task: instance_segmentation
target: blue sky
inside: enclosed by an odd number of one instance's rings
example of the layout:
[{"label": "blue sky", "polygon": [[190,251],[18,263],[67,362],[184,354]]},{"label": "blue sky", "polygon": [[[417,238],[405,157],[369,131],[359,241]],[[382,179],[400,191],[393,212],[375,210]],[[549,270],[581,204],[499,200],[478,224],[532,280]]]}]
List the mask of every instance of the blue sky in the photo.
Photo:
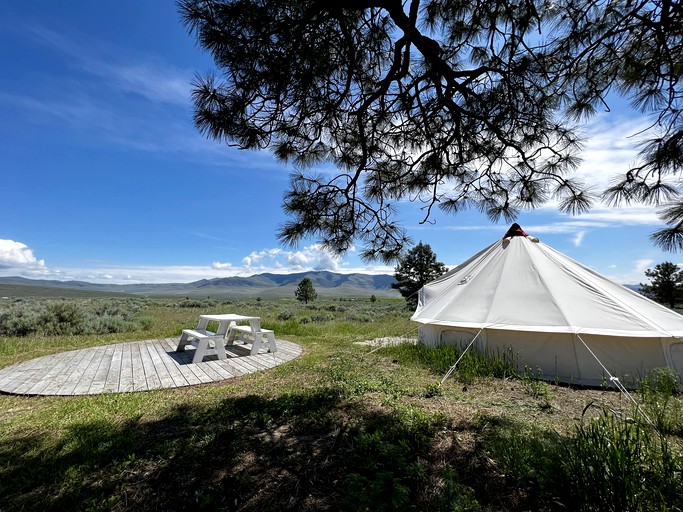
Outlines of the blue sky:
[{"label": "blue sky", "polygon": [[[180,23],[174,3],[128,0],[95,2],[67,0],[6,0],[0,3],[0,198],[0,276],[120,283],[150,282],[188,282],[204,278],[324,269],[342,272],[392,273],[394,268],[364,263],[352,252],[339,259],[323,251],[316,240],[311,239],[294,248],[279,245],[275,233],[285,218],[280,207],[291,169],[273,159],[267,152],[239,151],[202,138],[193,125],[189,86],[195,75],[213,70],[213,65]],[[659,224],[653,207],[609,208],[597,206],[590,213],[575,217],[560,214],[550,206],[518,217],[522,227],[545,243],[622,284],[645,282],[644,270],[666,260],[681,264],[683,257],[653,248],[648,237]],[[434,224],[422,225],[418,209],[407,203],[399,215],[414,241],[429,243],[440,261],[451,267],[503,236],[508,223],[493,224],[476,212],[453,215],[437,214]],[[618,104],[609,114],[600,115],[585,128],[586,142],[579,174],[598,187],[635,162],[635,138],[648,121]]]}]

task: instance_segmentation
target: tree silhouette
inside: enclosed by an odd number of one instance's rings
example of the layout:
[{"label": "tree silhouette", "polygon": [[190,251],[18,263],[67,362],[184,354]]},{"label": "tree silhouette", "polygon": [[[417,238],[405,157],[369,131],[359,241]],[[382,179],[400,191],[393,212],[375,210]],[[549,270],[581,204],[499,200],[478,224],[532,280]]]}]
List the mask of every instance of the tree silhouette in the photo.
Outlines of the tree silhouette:
[{"label": "tree silhouette", "polygon": [[[473,206],[495,220],[513,220],[519,211],[555,201],[562,212],[577,213],[589,208],[598,195],[573,175],[581,143],[576,127],[598,111],[609,111],[610,94],[621,95],[653,120],[637,164],[602,194],[612,204],[634,201],[668,205],[661,212],[668,227],[653,234],[653,241],[667,249],[683,248],[683,204],[679,192],[679,174],[683,165],[683,2],[638,0],[505,0],[494,2],[479,0],[351,0],[343,3],[317,0],[179,0],[180,19],[214,59],[218,72],[197,78],[194,84],[195,124],[205,136],[243,148],[270,149],[276,157],[297,167],[283,204],[289,219],[278,232],[282,242],[294,244],[310,236],[321,237],[324,246],[340,254],[361,243],[363,258],[393,261],[411,241],[394,213],[398,202],[409,200],[422,205],[422,223],[431,220],[436,207],[453,214]],[[322,172],[332,166],[337,172]]]}]

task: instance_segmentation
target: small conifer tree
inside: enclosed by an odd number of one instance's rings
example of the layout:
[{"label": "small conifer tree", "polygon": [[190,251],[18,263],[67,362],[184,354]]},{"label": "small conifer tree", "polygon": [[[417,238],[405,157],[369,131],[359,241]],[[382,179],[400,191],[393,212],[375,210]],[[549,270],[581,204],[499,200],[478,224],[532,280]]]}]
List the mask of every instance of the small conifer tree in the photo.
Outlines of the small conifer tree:
[{"label": "small conifer tree", "polygon": [[296,299],[306,304],[310,301],[317,299],[317,293],[314,287],[310,278],[304,278],[299,283],[295,293]]}]

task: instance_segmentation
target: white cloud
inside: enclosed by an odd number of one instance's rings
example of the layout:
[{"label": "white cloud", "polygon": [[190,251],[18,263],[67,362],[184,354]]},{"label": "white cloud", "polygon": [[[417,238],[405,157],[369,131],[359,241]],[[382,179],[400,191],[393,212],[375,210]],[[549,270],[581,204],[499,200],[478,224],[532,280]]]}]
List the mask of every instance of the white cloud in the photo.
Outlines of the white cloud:
[{"label": "white cloud", "polygon": [[575,235],[572,241],[573,243],[576,247],[580,247],[583,241],[586,231],[581,230],[583,231],[578,231]]},{"label": "white cloud", "polygon": [[45,265],[44,260],[38,260],[34,255],[32,250],[26,245],[20,242],[9,240],[4,240],[0,239],[0,269],[36,270],[40,270],[45,269]]},{"label": "white cloud", "polygon": [[213,262],[211,266],[213,269],[220,270],[232,269],[232,264],[230,263]]},{"label": "white cloud", "polygon": [[278,248],[255,251],[242,259],[242,264],[244,269],[255,270],[275,269],[283,271],[326,270],[335,271],[339,271],[341,258],[324,249],[321,245],[315,244],[298,251],[286,251]]},{"label": "white cloud", "polygon": [[638,154],[638,145],[645,137],[644,131],[651,124],[645,116],[627,117],[609,114],[599,115],[589,122],[583,129],[584,145],[578,156],[583,160],[575,175],[589,185],[601,189],[608,187],[617,176],[622,175],[637,162]]}]

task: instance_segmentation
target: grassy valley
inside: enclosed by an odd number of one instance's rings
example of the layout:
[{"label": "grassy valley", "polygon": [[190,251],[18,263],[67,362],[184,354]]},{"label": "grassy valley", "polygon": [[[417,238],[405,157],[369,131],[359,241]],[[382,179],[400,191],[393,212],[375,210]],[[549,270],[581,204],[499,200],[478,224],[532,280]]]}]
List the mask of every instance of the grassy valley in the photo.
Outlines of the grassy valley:
[{"label": "grassy valley", "polygon": [[[52,353],[128,340],[178,336],[183,328],[194,326],[200,312],[257,314],[279,337],[302,345],[303,356],[270,370],[210,384],[148,392],[77,397],[31,397],[0,395],[0,501],[2,510],[62,510],[391,511],[618,511],[682,510],[681,473],[683,466],[683,402],[669,374],[653,374],[629,397],[611,389],[573,388],[536,380],[531,370],[520,374],[501,361],[469,353],[442,386],[439,382],[460,354],[453,346],[431,349],[414,345],[416,330],[401,299],[322,299],[304,306],[293,299],[94,298],[66,300],[17,298],[1,303],[6,316],[9,301],[14,315],[34,319],[40,327],[25,335],[0,335],[0,367]],[[82,328],[96,319],[110,318],[102,324],[127,328],[120,331],[83,333]],[[375,340],[405,341],[384,347]]]}]

